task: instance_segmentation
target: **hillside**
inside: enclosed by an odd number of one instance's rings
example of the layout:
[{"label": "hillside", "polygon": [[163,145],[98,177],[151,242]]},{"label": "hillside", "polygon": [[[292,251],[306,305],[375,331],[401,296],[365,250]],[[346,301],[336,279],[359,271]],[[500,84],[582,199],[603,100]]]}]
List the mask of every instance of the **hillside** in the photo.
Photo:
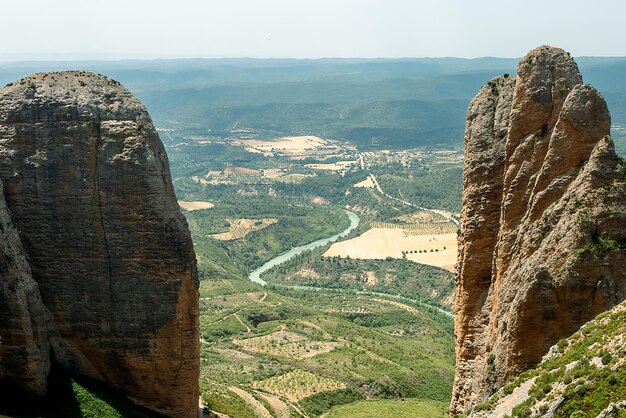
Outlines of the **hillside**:
[{"label": "hillside", "polygon": [[626,333],[626,301],[610,311],[603,313],[582,327],[570,337],[562,340],[552,347],[538,367],[523,373],[483,403],[476,406],[468,416],[479,418],[510,416],[524,418],[549,416],[554,417],[626,417],[626,368],[624,364],[626,357],[626,344],[624,340]]},{"label": "hillside", "polygon": [[[280,288],[269,290],[249,282],[238,280],[203,280],[200,287],[201,365],[200,383],[202,400],[209,409],[239,418],[263,416],[319,416],[332,409],[328,416],[357,416],[342,410],[339,405],[351,404],[350,410],[362,408],[361,401],[400,409],[405,405],[425,405],[423,417],[446,416],[445,405],[451,394],[453,367],[452,321],[449,316],[423,306],[379,296],[375,297],[348,292],[306,291]],[[405,411],[403,416],[412,416]]]}]

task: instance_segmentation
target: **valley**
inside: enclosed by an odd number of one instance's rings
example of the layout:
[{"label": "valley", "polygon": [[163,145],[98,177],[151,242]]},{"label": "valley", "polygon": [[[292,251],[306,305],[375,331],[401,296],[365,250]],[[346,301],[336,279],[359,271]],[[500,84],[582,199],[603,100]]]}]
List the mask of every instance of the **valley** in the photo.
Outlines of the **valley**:
[{"label": "valley", "polygon": [[[341,416],[379,401],[374,408],[397,408],[399,417],[415,417],[415,411],[407,405],[424,405],[424,417],[445,416],[445,404],[451,393],[453,368],[451,298],[454,286],[452,274],[436,266],[452,267],[456,256],[455,226],[448,212],[460,206],[446,189],[456,189],[463,156],[456,150],[406,149],[363,152],[348,142],[305,136],[262,140],[253,129],[236,130],[223,137],[170,129],[161,131],[172,164],[173,182],[192,233],[201,280],[200,296],[201,350],[201,399],[206,409],[233,417],[292,417]],[[407,244],[396,248],[388,248],[389,232],[403,237]],[[447,202],[439,208],[444,214],[419,208],[435,202]],[[361,253],[352,240],[360,240],[369,252]],[[415,203],[406,201],[417,196],[412,188],[421,187],[422,193]],[[375,187],[361,187],[369,181]]]},{"label": "valley", "polygon": [[[476,89],[493,75],[509,70],[510,61],[488,60],[442,62],[436,75],[419,72],[421,61],[389,64],[394,70],[356,72],[346,77],[336,75],[337,68],[365,68],[381,62],[327,62],[318,69],[300,68],[292,79],[294,68],[283,68],[280,77],[260,62],[231,61],[226,67],[204,61],[193,65],[211,67],[212,76],[189,85],[176,75],[176,63],[166,63],[172,80],[161,84],[159,70],[151,70],[129,83],[152,113],[169,160],[172,185],[191,234],[199,276],[200,405],[205,415],[234,418],[339,417],[445,417],[452,394],[455,364],[453,310],[461,205],[462,171],[467,158],[461,146],[463,112],[467,102]],[[545,409],[535,386],[553,377],[541,377],[531,382],[525,381],[479,406],[486,412],[493,407],[520,415]],[[67,405],[78,399],[84,408],[93,408],[104,398],[85,381],[65,381]],[[575,250],[576,257],[599,257],[622,246],[622,242],[599,237]],[[623,112],[618,108],[610,128],[615,138],[617,152],[623,154],[625,141]],[[619,103],[623,93],[619,84],[605,86],[608,100]],[[580,406],[597,412],[594,399],[580,395]],[[529,398],[514,406],[508,396],[526,391]],[[551,238],[544,230],[531,246],[538,249]],[[603,203],[610,200],[616,189],[606,186]],[[107,404],[120,413],[128,406]],[[120,78],[131,76],[118,67]],[[495,87],[485,90],[497,96]]]},{"label": "valley", "polygon": [[280,416],[274,405],[283,405],[294,416],[318,416],[333,409],[333,413],[340,413],[340,406],[367,399],[388,399],[401,398],[420,399],[422,403],[435,407],[444,416],[441,406],[449,395],[453,366],[453,353],[451,349],[452,325],[449,317],[420,305],[412,306],[407,303],[390,303],[386,298],[319,290],[315,292],[284,288],[264,289],[249,282],[235,280],[205,281],[201,282],[201,391],[204,404],[229,416],[246,417],[258,416],[250,402],[240,395],[243,391],[260,402],[271,416]]}]

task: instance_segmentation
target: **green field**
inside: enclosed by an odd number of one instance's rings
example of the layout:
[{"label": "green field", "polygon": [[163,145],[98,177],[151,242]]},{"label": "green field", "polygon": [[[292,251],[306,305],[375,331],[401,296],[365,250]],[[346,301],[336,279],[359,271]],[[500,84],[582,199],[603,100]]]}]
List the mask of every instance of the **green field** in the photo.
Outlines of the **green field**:
[{"label": "green field", "polygon": [[406,418],[443,418],[448,416],[448,404],[444,402],[428,401],[417,399],[405,399],[400,401],[378,400],[356,402],[347,406],[335,407],[322,417],[327,418],[379,418],[383,417]]},{"label": "green field", "polygon": [[201,386],[203,398],[212,409],[225,413],[246,407],[229,387],[235,386],[258,398],[260,392],[279,400],[289,406],[317,416],[334,406],[368,398],[396,400],[414,398],[445,403],[450,398],[453,370],[452,320],[447,316],[408,305],[401,307],[386,303],[384,299],[346,293],[287,290],[269,291],[248,282],[235,280],[206,280],[201,282],[201,330],[204,342],[201,346]]},{"label": "green field", "polygon": [[163,416],[136,405],[130,401],[122,394],[115,391],[101,383],[84,379],[73,379],[53,372],[49,380],[49,386],[47,395],[41,398],[18,391],[2,387],[0,390],[2,394],[2,402],[0,402],[0,416],[27,418],[121,418],[125,417],[142,418],[158,418]]},{"label": "green field", "polygon": [[310,286],[331,289],[348,289],[398,295],[441,307],[445,309],[450,309],[451,294],[454,290],[454,274],[439,268],[420,264],[404,259],[374,260],[342,259],[338,258],[320,257],[326,248],[310,252],[306,252],[274,268],[263,274],[262,278],[273,284]]}]

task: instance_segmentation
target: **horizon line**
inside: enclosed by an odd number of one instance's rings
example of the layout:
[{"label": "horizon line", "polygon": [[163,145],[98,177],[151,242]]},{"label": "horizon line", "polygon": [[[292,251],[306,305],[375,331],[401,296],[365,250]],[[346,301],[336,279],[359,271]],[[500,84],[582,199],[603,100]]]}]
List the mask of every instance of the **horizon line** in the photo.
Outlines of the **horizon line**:
[{"label": "horizon line", "polygon": [[[407,56],[389,57],[379,56],[375,57],[353,56],[332,56],[310,57],[261,56],[257,57],[251,56],[217,56],[213,57],[207,56],[179,57],[112,57],[78,57],[56,58],[52,57],[32,58],[16,58],[4,57],[0,54],[0,64],[41,63],[60,62],[108,62],[139,61],[143,62],[152,61],[183,61],[204,60],[208,61],[229,60],[245,60],[268,61],[274,60],[295,61],[347,60],[378,61],[436,60],[441,59],[477,60],[486,59],[511,60],[518,60],[522,57],[479,56],[475,57],[450,56]],[[587,58],[617,59],[626,57],[626,56],[616,55],[583,55],[572,57],[576,59]]]}]

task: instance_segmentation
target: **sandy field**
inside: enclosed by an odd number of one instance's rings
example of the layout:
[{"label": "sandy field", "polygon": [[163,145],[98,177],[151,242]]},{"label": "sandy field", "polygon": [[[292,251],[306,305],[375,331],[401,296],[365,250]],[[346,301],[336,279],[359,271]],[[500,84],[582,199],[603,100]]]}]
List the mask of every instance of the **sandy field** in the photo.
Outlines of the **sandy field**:
[{"label": "sandy field", "polygon": [[210,235],[210,237],[219,240],[226,241],[238,239],[242,238],[254,231],[264,229],[277,222],[279,220],[272,218],[258,219],[251,219],[242,218],[238,219],[225,219],[230,224],[228,232]]},{"label": "sandy field", "polygon": [[246,168],[242,167],[231,166],[227,167],[223,170],[223,175],[237,174],[250,175],[260,175],[261,171],[253,169]]},{"label": "sandy field", "polygon": [[305,166],[316,170],[321,170],[338,171],[356,164],[359,163],[356,161],[339,161],[335,163],[306,164]]},{"label": "sandy field", "polygon": [[358,183],[354,184],[353,188],[354,187],[359,188],[373,188],[375,187],[374,183],[371,178],[371,177],[368,176],[366,179]]},{"label": "sandy field", "polygon": [[273,179],[277,179],[285,175],[285,171],[283,169],[277,168],[273,168],[275,169],[264,169],[263,172],[263,177],[266,178]]},{"label": "sandy field", "polygon": [[408,259],[420,263],[440,267],[454,272],[457,255],[457,233],[452,233],[432,235],[407,235],[403,229],[377,228],[372,228],[358,237],[333,244],[323,255],[329,257],[339,256],[344,257],[349,256],[355,259],[384,259],[388,257],[403,258],[403,251]]},{"label": "sandy field", "polygon": [[314,136],[295,136],[291,137],[286,137],[274,140],[258,140],[254,139],[248,140],[243,140],[240,142],[248,151],[266,154],[273,152],[277,152],[283,154],[302,154],[308,151],[326,149],[337,149],[338,147],[327,140]]},{"label": "sandy field", "polygon": [[237,339],[233,340],[234,344],[250,352],[261,353],[300,359],[310,358],[320,354],[328,353],[342,344],[338,342],[320,341],[313,341],[304,336],[288,331],[283,329],[267,335],[245,339]]},{"label": "sandy field", "polygon": [[329,391],[345,388],[346,386],[343,382],[327,377],[315,374],[305,370],[299,369],[295,369],[284,374],[271,377],[261,381],[257,381],[253,382],[252,387],[283,397],[292,402],[297,402],[302,399],[320,392]]},{"label": "sandy field", "polygon": [[198,210],[209,209],[214,207],[214,204],[210,202],[206,201],[178,201],[179,206],[184,209],[188,211],[193,211]]}]

